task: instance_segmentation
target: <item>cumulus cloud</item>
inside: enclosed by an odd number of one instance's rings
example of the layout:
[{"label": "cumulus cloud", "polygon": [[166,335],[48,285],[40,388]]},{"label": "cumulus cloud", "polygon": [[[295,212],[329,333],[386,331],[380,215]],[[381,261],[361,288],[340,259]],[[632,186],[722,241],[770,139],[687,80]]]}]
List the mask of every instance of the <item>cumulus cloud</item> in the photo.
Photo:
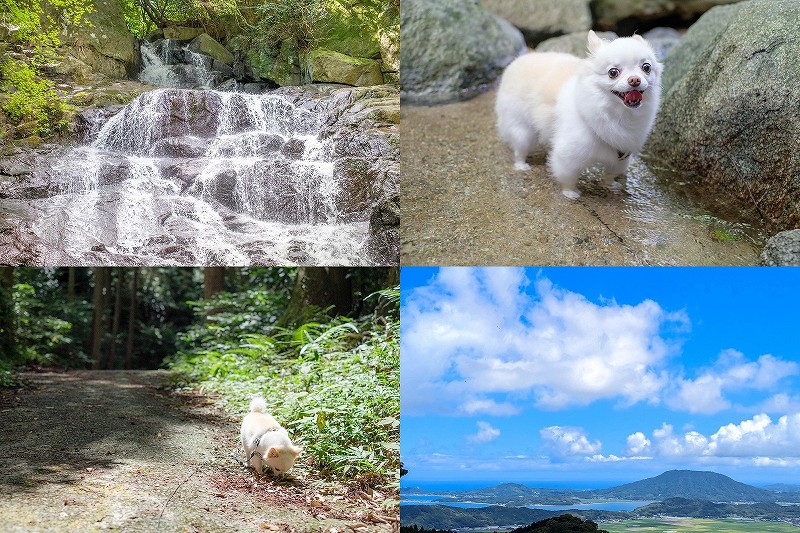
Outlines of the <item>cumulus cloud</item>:
[{"label": "cumulus cloud", "polygon": [[487,443],[494,440],[500,436],[500,430],[493,427],[487,422],[477,421],[478,431],[476,434],[468,436],[467,440],[471,442],[480,443]]},{"label": "cumulus cloud", "polygon": [[402,311],[403,331],[401,342],[401,394],[404,414],[417,415],[432,412],[446,413],[510,415],[516,412],[513,402],[531,397],[538,408],[558,410],[572,405],[585,405],[600,399],[615,399],[627,406],[641,401],[658,403],[667,380],[665,361],[672,349],[661,335],[662,328],[687,325],[688,320],[683,313],[669,313],[649,299],[634,305],[620,305],[613,301],[594,303],[582,295],[555,287],[546,279],[537,280],[532,289],[523,269],[490,268],[486,269],[444,268],[427,284],[405,294]]},{"label": "cumulus cloud", "polygon": [[627,437],[627,444],[625,452],[625,456],[642,456],[647,455],[650,451],[650,445],[651,443],[642,432],[637,432]]},{"label": "cumulus cloud", "polygon": [[540,430],[540,436],[545,447],[549,449],[555,454],[561,456],[565,456],[586,455],[595,454],[600,451],[602,447],[602,443],[598,440],[590,442],[583,429],[575,427],[550,426]]},{"label": "cumulus cloud", "polygon": [[703,370],[696,379],[677,379],[677,392],[666,401],[670,407],[695,413],[712,414],[731,407],[731,403],[724,395],[724,391],[749,389],[754,390],[767,390],[775,386],[785,378],[800,373],[800,367],[796,362],[785,361],[768,354],[760,356],[756,361],[748,361],[742,353],[735,350],[724,350],[713,367]]},{"label": "cumulus cloud", "polygon": [[732,423],[720,427],[715,433],[707,436],[695,431],[687,431],[677,435],[672,425],[666,423],[652,432],[652,439],[646,438],[643,433],[637,432],[629,436],[626,455],[637,455],[645,453],[664,458],[676,457],[702,459],[724,459],[740,465],[743,460],[757,466],[783,466],[797,464],[800,460],[800,412],[782,416],[775,422],[768,414],[762,413],[736,424]]}]

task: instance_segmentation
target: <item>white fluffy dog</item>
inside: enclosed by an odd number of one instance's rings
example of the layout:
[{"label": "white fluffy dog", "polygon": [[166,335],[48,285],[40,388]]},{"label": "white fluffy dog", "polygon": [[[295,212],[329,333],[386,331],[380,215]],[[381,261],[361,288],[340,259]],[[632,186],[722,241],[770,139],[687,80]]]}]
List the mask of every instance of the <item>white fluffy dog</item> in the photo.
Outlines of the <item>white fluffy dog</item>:
[{"label": "white fluffy dog", "polygon": [[293,465],[301,449],[293,445],[286,430],[270,415],[265,412],[266,406],[264,398],[256,397],[251,401],[250,411],[243,419],[241,430],[241,439],[248,465],[253,467],[257,473],[262,473],[264,462],[274,474],[280,476],[285,474]]},{"label": "white fluffy dog", "polygon": [[580,172],[595,165],[604,166],[606,183],[614,186],[614,177],[627,171],[630,155],[641,150],[651,130],[659,104],[661,65],[657,62],[653,48],[639,35],[607,42],[590,30],[588,37],[589,58],[584,59],[564,53],[529,53],[518,58],[509,65],[503,75],[496,101],[499,136],[513,148],[516,170],[526,170],[530,168],[525,159],[537,148],[549,149],[548,167],[568,198],[577,199],[580,195],[576,188]]}]

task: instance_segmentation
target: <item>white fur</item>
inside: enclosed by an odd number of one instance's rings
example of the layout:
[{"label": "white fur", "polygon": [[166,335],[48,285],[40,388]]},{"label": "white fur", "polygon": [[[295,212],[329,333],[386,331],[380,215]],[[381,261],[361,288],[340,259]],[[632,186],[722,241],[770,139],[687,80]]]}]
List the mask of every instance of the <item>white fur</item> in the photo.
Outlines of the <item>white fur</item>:
[{"label": "white fur", "polygon": [[[301,449],[293,445],[285,429],[270,415],[265,413],[266,404],[263,398],[257,397],[250,402],[250,411],[244,418],[241,429],[241,439],[248,465],[253,467],[257,473],[262,473],[265,463],[275,475],[283,475],[292,467]],[[260,437],[258,445],[254,442]]]},{"label": "white fur", "polygon": [[[618,152],[632,154],[641,150],[651,130],[659,104],[661,66],[649,44],[639,36],[604,41],[591,30],[588,36],[590,56],[585,59],[562,53],[529,53],[518,58],[509,65],[503,75],[496,100],[497,125],[500,138],[510,144],[514,152],[514,167],[519,170],[530,169],[525,159],[536,149],[549,149],[548,168],[562,187],[565,196],[576,200],[580,195],[576,187],[581,171],[598,164],[604,167],[606,184],[614,184],[613,178],[627,171],[629,158],[620,159]],[[635,108],[628,107],[613,91],[624,93],[634,88],[628,81],[632,76],[638,77],[641,83],[636,89],[643,92],[641,104]],[[613,67],[620,71],[616,79],[610,78],[608,72]],[[652,66],[650,74],[641,69],[645,62]]]}]

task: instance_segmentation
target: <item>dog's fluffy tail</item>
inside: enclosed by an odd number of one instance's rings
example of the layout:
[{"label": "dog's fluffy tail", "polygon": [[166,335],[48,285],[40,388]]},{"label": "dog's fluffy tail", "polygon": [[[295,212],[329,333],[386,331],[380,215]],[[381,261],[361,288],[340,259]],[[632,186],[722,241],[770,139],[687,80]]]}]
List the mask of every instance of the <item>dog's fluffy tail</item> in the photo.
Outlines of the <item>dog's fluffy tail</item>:
[{"label": "dog's fluffy tail", "polygon": [[254,397],[250,404],[250,412],[265,412],[266,406],[265,400],[261,397]]}]

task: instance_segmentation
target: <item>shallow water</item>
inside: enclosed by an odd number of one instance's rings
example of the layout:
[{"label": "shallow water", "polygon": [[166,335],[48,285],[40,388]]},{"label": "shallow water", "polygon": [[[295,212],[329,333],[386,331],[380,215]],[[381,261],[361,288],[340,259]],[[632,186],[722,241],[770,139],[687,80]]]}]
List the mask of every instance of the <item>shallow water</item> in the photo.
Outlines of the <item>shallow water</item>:
[{"label": "shallow water", "polygon": [[403,107],[401,119],[402,195],[401,262],[406,265],[749,265],[757,263],[764,236],[758,224],[743,220],[743,211],[732,205],[727,210],[716,201],[713,213],[709,210],[712,202],[684,184],[678,178],[658,168],[658,178],[641,158],[633,161],[621,192],[612,192],[590,177],[582,179],[578,187],[583,196],[576,202],[564,198],[559,187],[547,174],[542,157],[530,172],[514,171],[510,150],[498,140],[494,127],[494,91],[468,101],[436,107]]}]

